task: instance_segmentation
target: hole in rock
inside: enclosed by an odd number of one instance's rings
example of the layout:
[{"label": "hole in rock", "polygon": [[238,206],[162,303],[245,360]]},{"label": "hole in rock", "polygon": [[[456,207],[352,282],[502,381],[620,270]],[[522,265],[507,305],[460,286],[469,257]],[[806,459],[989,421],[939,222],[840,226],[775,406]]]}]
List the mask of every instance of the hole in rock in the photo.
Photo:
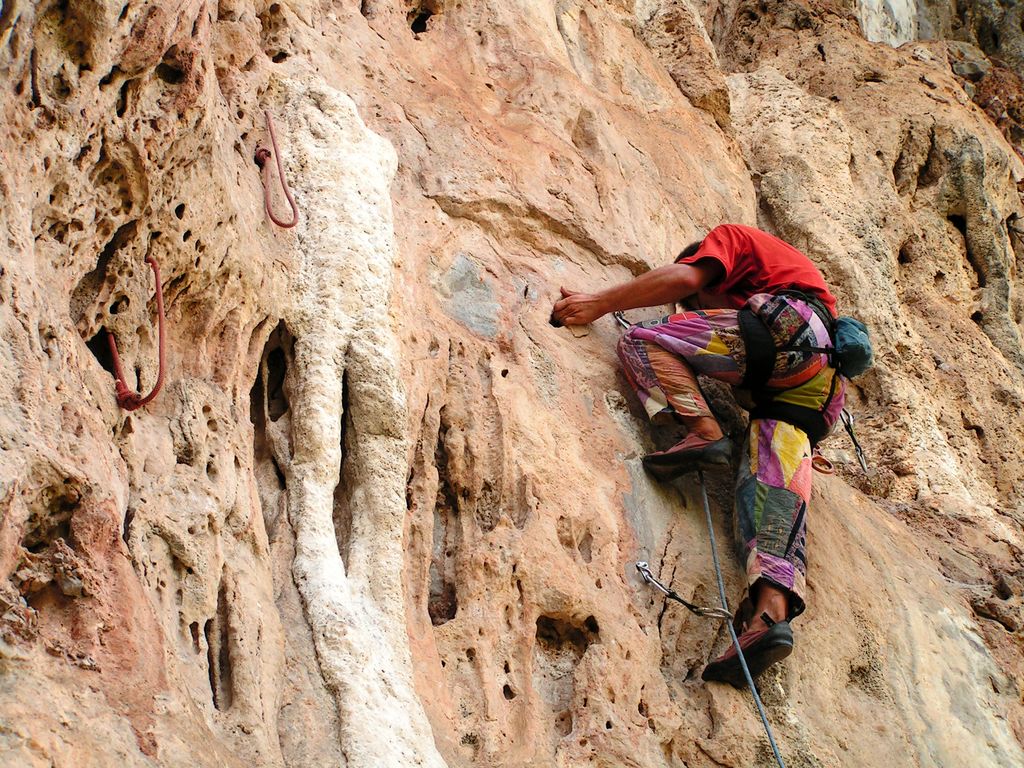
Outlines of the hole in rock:
[{"label": "hole in rock", "polygon": [[86,342],[87,347],[99,363],[104,370],[108,372],[111,376],[115,375],[113,360],[110,350],[108,338],[108,332],[104,326],[101,326],[95,335]]},{"label": "hole in rock", "polygon": [[71,87],[62,73],[59,73],[53,77],[52,84],[52,89],[55,97],[61,100],[65,100],[71,95],[72,91]]},{"label": "hole in rock", "polygon": [[114,234],[101,251],[95,267],[81,279],[73,291],[70,302],[70,309],[73,321],[81,327],[84,318],[94,306],[101,289],[108,278],[109,265],[115,254],[130,243],[137,235],[137,222],[133,220],[118,228]]},{"label": "hole in rock", "polygon": [[185,80],[185,72],[179,67],[165,60],[155,67],[155,73],[160,80],[171,85],[177,85],[181,83]]},{"label": "hole in rock", "polygon": [[121,74],[121,68],[115,65],[110,72],[106,73],[99,81],[99,87],[104,88],[112,83],[117,76]]},{"label": "hole in rock", "polygon": [[349,373],[347,368],[342,377],[342,388],[341,399],[342,415],[340,439],[341,463],[338,482],[334,490],[332,515],[337,545],[343,564],[347,567],[352,536],[353,520],[350,501],[351,487],[357,484],[357,479],[350,476],[347,460],[354,448],[349,437],[354,434],[352,413],[349,398],[350,394]]},{"label": "hole in rock", "polygon": [[128,92],[131,84],[131,80],[127,80],[122,85],[115,106],[115,112],[118,117],[123,117],[128,107]]},{"label": "hole in rock", "polygon": [[[565,710],[557,715],[555,722],[555,731],[561,736],[567,736],[572,732],[573,726],[573,719],[571,711]],[[586,746],[586,741],[581,739],[581,746]]]},{"label": "hole in rock", "polygon": [[[256,478],[265,525],[271,530],[286,501],[286,478],[278,460],[288,461],[291,451],[291,430],[272,429],[270,425],[282,418],[289,408],[286,390],[287,362],[295,341],[282,320],[268,336],[250,394],[250,419],[253,426],[253,471]],[[208,427],[213,431],[217,423],[214,419],[208,417]],[[202,412],[209,417],[213,409],[206,405]],[[254,335],[262,335],[258,329]],[[285,444],[278,446],[277,440]]]},{"label": "hole in rock", "polygon": [[272,57],[272,62],[277,63],[281,63],[289,58],[289,54],[284,51],[279,51],[274,53]]},{"label": "hole in rock", "polygon": [[435,15],[441,12],[441,3],[436,0],[420,0],[407,12],[407,19],[413,33],[418,35],[427,31],[429,20]]},{"label": "hole in rock", "polygon": [[592,555],[593,537],[589,530],[581,539],[578,545],[578,549],[584,562],[588,564],[592,562]]},{"label": "hole in rock", "polygon": [[233,676],[230,646],[231,639],[226,579],[222,577],[218,594],[216,616],[205,623],[204,631],[207,647],[207,658],[213,704],[218,711],[226,711],[232,706],[233,692]]},{"label": "hole in rock", "polygon": [[175,215],[179,220],[183,219],[185,208],[185,203],[179,203],[174,210]]},{"label": "hole in rock", "polygon": [[599,641],[597,623],[593,616],[589,616],[585,623],[585,628],[556,617],[541,615],[536,622],[536,639],[539,646],[555,653],[560,653],[570,650],[577,660],[581,659],[590,643]]},{"label": "hole in rock", "polygon": [[968,237],[968,228],[965,216],[954,214],[949,214],[946,219],[960,232],[963,239],[966,258],[974,273],[976,281],[976,287],[983,288],[986,284],[986,279],[985,272],[978,260],[971,246],[971,241]]},{"label": "hole in rock", "polygon": [[81,499],[81,494],[76,485],[67,483],[55,484],[43,489],[29,505],[31,512],[25,526],[25,531],[20,545],[31,553],[38,553],[46,549],[52,542],[61,539],[70,544],[70,520]]},{"label": "hole in rock", "polygon": [[131,527],[135,514],[135,510],[129,507],[126,511],[125,518],[122,527],[122,539],[127,546],[130,543]]},{"label": "hole in rock", "polygon": [[456,556],[461,540],[461,531],[459,517],[459,500],[452,487],[448,466],[448,456],[445,444],[447,429],[445,409],[441,409],[441,425],[435,450],[435,463],[439,478],[437,495],[434,508],[432,553],[429,574],[428,614],[434,626],[439,626],[456,617],[458,602],[455,576],[456,572]]},{"label": "hole in rock", "polygon": [[564,737],[572,731],[573,723],[571,707],[575,686],[575,670],[590,644],[599,641],[596,620],[589,616],[581,626],[569,620],[552,615],[541,615],[536,622],[536,638],[533,657],[533,687],[556,715],[554,724],[556,732]]},{"label": "hole in rock", "polygon": [[289,409],[289,401],[284,387],[287,368],[285,351],[280,346],[270,351],[266,359],[267,385],[267,414],[272,422],[277,422]]},{"label": "hole in rock", "polygon": [[505,684],[503,687],[503,694],[505,699],[511,701],[516,697],[516,694],[509,684]]},{"label": "hole in rock", "polygon": [[427,9],[414,14],[414,15],[411,21],[411,28],[413,32],[418,34],[426,32],[428,20],[432,17],[433,13]]}]

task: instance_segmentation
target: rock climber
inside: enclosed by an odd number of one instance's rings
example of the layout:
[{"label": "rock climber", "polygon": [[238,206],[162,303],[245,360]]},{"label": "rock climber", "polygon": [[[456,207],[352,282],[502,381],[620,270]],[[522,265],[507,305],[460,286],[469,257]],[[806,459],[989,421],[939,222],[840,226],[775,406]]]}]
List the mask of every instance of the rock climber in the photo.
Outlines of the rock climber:
[{"label": "rock climber", "polygon": [[[756,676],[791,653],[794,639],[789,622],[805,610],[806,516],[811,490],[813,445],[831,429],[843,407],[846,380],[837,373],[824,350],[833,346],[830,334],[837,305],[818,268],[799,250],[769,234],[748,226],[723,224],[683,250],[672,264],[651,270],[630,281],[596,293],[561,289],[562,298],[554,304],[552,320],[555,324],[584,325],[610,312],[680,302],[692,310],[632,326],[622,337],[617,349],[627,378],[654,424],[679,423],[686,429],[683,439],[668,449],[644,456],[643,464],[656,478],[668,480],[700,467],[729,465],[733,450],[699,388],[697,373],[751,391],[754,405],[736,480],[734,518],[737,546],[746,567],[748,594],[737,614],[737,634],[751,673]],[[734,647],[705,667],[703,680],[746,684]]]}]

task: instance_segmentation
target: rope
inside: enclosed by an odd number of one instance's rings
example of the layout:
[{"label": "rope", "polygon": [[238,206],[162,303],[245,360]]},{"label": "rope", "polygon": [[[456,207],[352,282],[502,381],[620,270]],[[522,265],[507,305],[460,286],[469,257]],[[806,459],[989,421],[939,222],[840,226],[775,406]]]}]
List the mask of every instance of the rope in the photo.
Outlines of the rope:
[{"label": "rope", "polygon": [[[772,729],[766,715],[764,708],[745,659],[744,655],[734,628],[731,622],[727,622],[727,627],[738,656],[739,661],[759,714],[776,760],[780,768],[785,768],[785,764],[776,743]],[[709,535],[713,560],[718,586],[722,609],[728,613],[728,605],[722,573],[717,552],[717,545],[704,478],[702,470],[698,470],[698,476]]]},{"label": "rope", "polygon": [[[273,152],[266,148],[258,145],[255,152],[254,160],[261,169],[261,174],[264,190],[264,200],[266,213],[274,224],[282,228],[293,228],[299,221],[299,210],[286,180],[280,152],[278,146],[271,112],[267,109],[264,113],[268,131],[273,148]],[[292,211],[292,218],[289,222],[279,219],[273,213],[271,199],[270,168],[267,162],[273,154],[276,163],[280,185]]]},{"label": "rope", "polygon": [[165,333],[164,326],[165,318],[161,280],[159,266],[153,255],[147,255],[146,259],[153,271],[156,284],[156,300],[158,316],[158,375],[156,383],[151,392],[144,397],[139,393],[131,390],[127,385],[114,335],[108,331],[108,341],[115,371],[115,383],[117,404],[124,410],[133,411],[146,405],[154,399],[163,386],[165,371]]}]

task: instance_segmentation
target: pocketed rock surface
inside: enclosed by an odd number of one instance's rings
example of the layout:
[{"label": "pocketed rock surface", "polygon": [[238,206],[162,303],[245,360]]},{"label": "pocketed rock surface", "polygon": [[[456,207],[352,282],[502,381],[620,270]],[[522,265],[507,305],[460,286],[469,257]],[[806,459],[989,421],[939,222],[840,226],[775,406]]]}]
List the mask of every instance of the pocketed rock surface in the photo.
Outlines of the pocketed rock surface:
[{"label": "pocketed rock surface", "polygon": [[[608,317],[575,334],[547,323],[559,287],[596,290],[661,264],[721,221],[758,225],[794,243],[819,265],[846,311],[872,327],[877,366],[850,386],[849,403],[871,466],[864,474],[844,433],[821,445],[838,472],[817,476],[809,524],[808,611],[795,622],[796,650],[760,686],[787,766],[1024,765],[1024,505],[1024,346],[1021,341],[1022,93],[1016,31],[999,59],[990,35],[1016,18],[996,3],[919,14],[942,39],[888,46],[912,28],[867,6],[773,0],[482,2],[370,0],[338,3],[156,2],[6,3],[0,13],[0,232],[0,766],[450,766],[765,766],[774,764],[748,693],[699,681],[703,664],[726,648],[725,627],[666,604],[637,578],[638,559],[689,600],[713,605],[717,598],[698,485],[657,486],[638,461],[655,443],[613,355],[618,330]],[[256,146],[268,147],[267,109],[301,216],[295,229],[276,228],[265,214]],[[115,335],[128,385],[147,394],[158,378],[154,275],[146,259],[159,263],[166,314],[166,377],[158,397],[133,413],[117,407],[107,334]],[[730,478],[720,473],[707,482],[731,601],[743,595],[743,571],[729,555]],[[273,208],[286,218],[287,202],[274,186]]]}]

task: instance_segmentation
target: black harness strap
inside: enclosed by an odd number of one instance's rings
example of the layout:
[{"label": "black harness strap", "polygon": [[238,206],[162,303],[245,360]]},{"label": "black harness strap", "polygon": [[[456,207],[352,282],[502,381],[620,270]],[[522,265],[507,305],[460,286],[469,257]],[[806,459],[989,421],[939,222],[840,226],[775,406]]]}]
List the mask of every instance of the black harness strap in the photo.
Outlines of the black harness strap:
[{"label": "black harness strap", "polygon": [[777,353],[775,342],[768,328],[757,314],[749,308],[745,307],[738,312],[738,319],[746,353],[746,368],[744,377],[740,384],[741,388],[756,391],[763,389],[773,372]]}]

